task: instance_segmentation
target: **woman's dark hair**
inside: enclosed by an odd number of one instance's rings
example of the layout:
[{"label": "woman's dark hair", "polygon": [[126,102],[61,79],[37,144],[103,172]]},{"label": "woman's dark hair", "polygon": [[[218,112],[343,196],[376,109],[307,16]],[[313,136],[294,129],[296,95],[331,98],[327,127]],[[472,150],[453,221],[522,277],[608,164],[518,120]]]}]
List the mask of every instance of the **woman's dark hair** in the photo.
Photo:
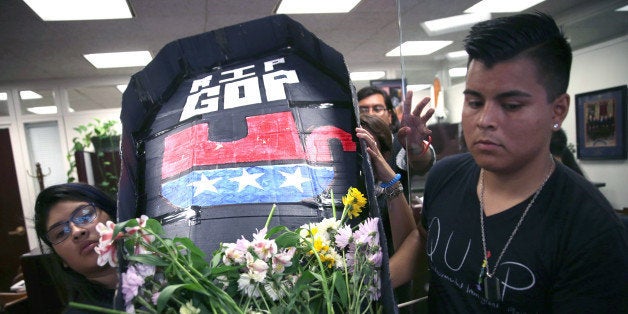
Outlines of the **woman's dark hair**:
[{"label": "woman's dark hair", "polygon": [[495,64],[519,57],[528,58],[535,63],[539,83],[545,87],[548,102],[553,100],[566,92],[569,81],[572,58],[571,46],[551,16],[539,12],[535,14],[521,14],[488,20],[474,25],[465,40],[465,49],[469,56],[468,62],[475,60],[482,62],[487,68],[492,68]]},{"label": "woman's dark hair", "polygon": [[383,155],[387,153],[392,153],[392,134],[389,128],[384,120],[376,116],[370,115],[360,115],[360,123],[362,127],[371,133],[374,137],[378,143],[380,151]]},{"label": "woman's dark hair", "polygon": [[91,203],[108,214],[112,220],[116,220],[117,210],[117,206],[116,201],[107,194],[95,187],[87,184],[79,183],[67,183],[48,187],[39,193],[35,205],[35,215],[34,219],[36,232],[41,244],[43,241],[49,248],[49,250],[41,249],[42,253],[52,251],[51,258],[52,262],[46,266],[57,288],[56,292],[63,302],[77,300],[94,304],[100,303],[104,306],[108,305],[98,301],[110,296],[112,300],[111,291],[100,285],[90,282],[82,275],[67,267],[63,267],[63,261],[56,253],[50,242],[46,237],[47,229],[47,222],[51,208],[61,201],[79,201]]},{"label": "woman's dark hair", "polygon": [[395,112],[394,113],[394,108],[390,96],[385,91],[373,86],[368,86],[358,90],[357,95],[358,101],[362,101],[361,100],[376,94],[382,95],[384,99],[386,108],[391,115],[391,123],[389,128],[392,133],[396,133],[400,127],[400,122]]}]

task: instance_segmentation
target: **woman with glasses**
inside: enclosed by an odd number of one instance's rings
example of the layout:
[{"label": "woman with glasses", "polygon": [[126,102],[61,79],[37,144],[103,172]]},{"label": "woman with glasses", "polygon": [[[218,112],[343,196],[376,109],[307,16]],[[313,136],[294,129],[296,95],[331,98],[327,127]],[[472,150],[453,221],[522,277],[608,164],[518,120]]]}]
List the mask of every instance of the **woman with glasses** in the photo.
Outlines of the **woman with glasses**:
[{"label": "woman with glasses", "polygon": [[[53,260],[50,270],[63,302],[73,301],[112,308],[114,293],[118,283],[118,277],[117,270],[107,265],[101,267],[97,265],[98,256],[94,250],[98,243],[100,237],[95,228],[98,223],[116,219],[117,208],[115,200],[97,188],[90,185],[79,183],[68,183],[49,187],[45,189],[38,195],[35,206],[35,228],[39,239],[49,247]],[[85,313],[85,311],[68,308],[65,313]]]}]

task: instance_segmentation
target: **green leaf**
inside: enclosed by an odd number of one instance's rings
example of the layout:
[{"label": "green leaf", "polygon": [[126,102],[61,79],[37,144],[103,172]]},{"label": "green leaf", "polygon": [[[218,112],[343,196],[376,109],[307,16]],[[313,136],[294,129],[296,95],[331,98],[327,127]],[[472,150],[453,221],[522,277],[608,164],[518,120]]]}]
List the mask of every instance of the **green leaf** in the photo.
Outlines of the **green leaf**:
[{"label": "green leaf", "polygon": [[349,300],[348,299],[348,287],[342,272],[334,272],[332,276],[333,277],[332,279],[334,283],[334,287],[338,293],[342,307],[347,308]]},{"label": "green leaf", "polygon": [[199,248],[198,248],[190,238],[184,238],[176,237],[172,240],[176,243],[180,243],[192,254],[198,256],[205,257],[205,253]]},{"label": "green leaf", "polygon": [[128,220],[123,222],[117,223],[114,228],[113,234],[115,235],[119,233],[120,232],[124,232],[126,226],[127,227],[133,227],[138,225],[138,224],[137,220],[133,218],[133,219]]},{"label": "green leaf", "polygon": [[288,230],[287,227],[283,226],[276,226],[267,231],[266,238],[269,238],[276,233],[280,231],[283,231]]},{"label": "green leaf", "polygon": [[137,255],[130,255],[126,257],[128,260],[138,262],[144,264],[164,267],[170,265],[170,262],[164,260],[154,255],[150,254],[141,254]]},{"label": "green leaf", "polygon": [[145,228],[153,232],[154,234],[161,235],[163,234],[163,229],[161,224],[156,220],[152,218],[149,218],[146,222],[146,226]]},{"label": "green leaf", "polygon": [[282,234],[275,239],[276,244],[280,247],[293,247],[298,246],[298,245],[300,241],[300,237],[297,233],[293,232],[287,232]]},{"label": "green leaf", "polygon": [[223,255],[221,250],[216,250],[213,255],[211,260],[211,264],[212,269],[218,266],[222,261],[222,255]]},{"label": "green leaf", "polygon": [[311,271],[304,271],[297,281],[295,285],[295,288],[300,288],[303,286],[308,286],[309,283],[315,280],[315,277]]},{"label": "green leaf", "polygon": [[212,267],[211,270],[211,275],[214,277],[216,277],[224,273],[228,273],[236,271],[242,267],[240,266],[235,266],[237,265],[229,266],[223,265],[225,266]]},{"label": "green leaf", "polygon": [[157,310],[160,314],[162,312],[173,295],[178,289],[184,286],[184,284],[179,284],[177,285],[169,285],[165,287],[165,288],[161,290],[157,300]]}]

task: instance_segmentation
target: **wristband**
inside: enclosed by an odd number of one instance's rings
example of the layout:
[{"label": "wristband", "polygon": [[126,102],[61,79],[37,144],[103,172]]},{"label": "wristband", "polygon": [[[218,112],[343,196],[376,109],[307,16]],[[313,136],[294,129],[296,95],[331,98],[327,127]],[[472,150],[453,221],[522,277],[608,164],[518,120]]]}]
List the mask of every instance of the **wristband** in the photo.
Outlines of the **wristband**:
[{"label": "wristband", "polygon": [[387,200],[391,200],[396,197],[400,195],[403,191],[403,187],[400,182],[397,182],[390,186],[384,189],[384,194]]},{"label": "wristband", "polygon": [[381,187],[385,189],[390,187],[394,185],[396,183],[401,179],[401,174],[397,173],[394,178],[390,181],[389,182],[381,183],[380,186]]},{"label": "wristband", "polygon": [[432,138],[431,135],[428,135],[427,143],[423,143],[423,149],[419,155],[417,156],[419,157],[423,156],[429,149],[429,145],[430,146],[432,142]]}]

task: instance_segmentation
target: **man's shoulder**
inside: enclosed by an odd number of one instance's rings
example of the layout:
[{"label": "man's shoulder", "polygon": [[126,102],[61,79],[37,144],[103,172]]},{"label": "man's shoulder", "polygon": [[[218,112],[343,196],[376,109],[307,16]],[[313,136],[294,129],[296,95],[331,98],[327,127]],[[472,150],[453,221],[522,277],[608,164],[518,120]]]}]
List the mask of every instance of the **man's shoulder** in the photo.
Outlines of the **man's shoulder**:
[{"label": "man's shoulder", "polygon": [[430,172],[438,173],[443,172],[452,172],[457,171],[463,169],[467,169],[475,164],[475,163],[470,153],[462,153],[448,156],[436,161],[433,167]]},{"label": "man's shoulder", "polygon": [[555,193],[559,194],[564,198],[564,202],[573,202],[578,203],[583,207],[590,206],[612,210],[612,207],[608,200],[599,189],[588,180],[582,176],[570,170],[565,166],[558,163],[556,169],[556,174],[555,183],[552,189]]},{"label": "man's shoulder", "polygon": [[601,192],[601,191],[585,178],[580,175],[568,170],[563,165],[557,165],[556,176],[549,188],[551,200],[549,207],[553,209],[554,216],[557,217],[568,230],[576,229],[580,231],[575,234],[581,234],[587,237],[596,237],[611,230],[622,228],[621,223],[617,214],[608,200]]},{"label": "man's shoulder", "polygon": [[425,186],[426,195],[442,189],[451,184],[459,185],[468,180],[472,180],[474,173],[477,169],[477,166],[471,155],[467,153],[448,156],[436,162],[428,174]]}]

